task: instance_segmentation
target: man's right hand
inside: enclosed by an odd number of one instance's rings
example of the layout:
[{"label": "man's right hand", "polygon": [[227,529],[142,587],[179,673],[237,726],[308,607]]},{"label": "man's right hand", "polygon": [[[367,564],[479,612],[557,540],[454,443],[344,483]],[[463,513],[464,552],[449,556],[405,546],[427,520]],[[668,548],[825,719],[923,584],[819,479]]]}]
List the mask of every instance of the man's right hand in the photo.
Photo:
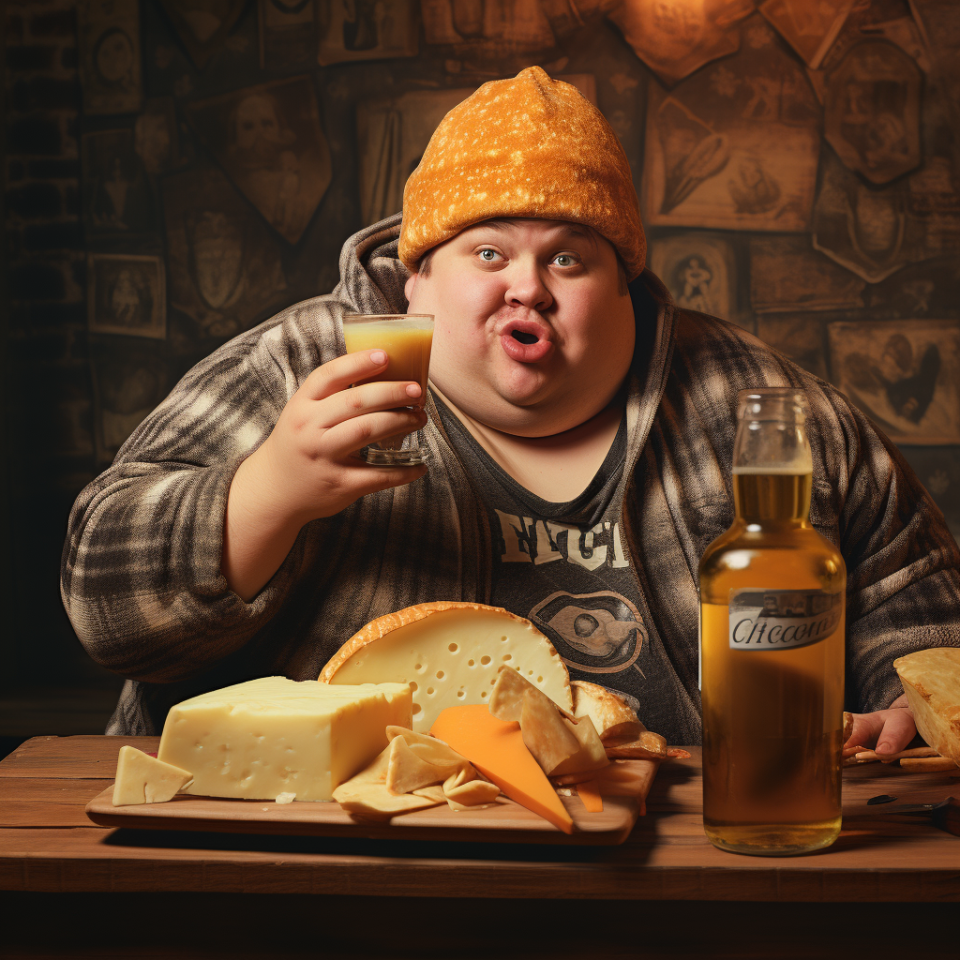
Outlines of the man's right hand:
[{"label": "man's right hand", "polygon": [[341,356],[314,370],[288,402],[269,437],[238,469],[228,495],[221,569],[231,588],[246,600],[252,599],[280,567],[303,525],[313,519],[332,516],[366,494],[411,482],[426,474],[426,466],[400,468],[370,466],[353,455],[365,445],[422,428],[426,421],[420,384],[399,381],[360,382],[382,371],[387,366],[387,355],[378,349]]}]

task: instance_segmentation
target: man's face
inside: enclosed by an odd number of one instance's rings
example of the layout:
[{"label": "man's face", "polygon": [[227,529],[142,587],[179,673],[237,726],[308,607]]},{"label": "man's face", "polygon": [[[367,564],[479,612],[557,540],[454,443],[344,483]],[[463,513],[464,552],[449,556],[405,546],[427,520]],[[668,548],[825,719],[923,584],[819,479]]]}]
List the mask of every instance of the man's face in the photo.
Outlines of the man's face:
[{"label": "man's face", "polygon": [[443,395],[471,418],[495,429],[523,437],[550,436],[578,426],[605,407],[613,398],[628,373],[636,334],[632,304],[612,245],[587,227],[559,221],[516,219],[487,221],[467,229],[434,250],[428,272],[411,275],[406,288],[410,312],[433,314],[436,319],[429,377]]},{"label": "man's face", "polygon": [[274,144],[279,142],[279,123],[272,103],[267,98],[257,95],[251,95],[242,100],[236,110],[236,142],[241,149],[250,151],[255,149],[262,143]]}]

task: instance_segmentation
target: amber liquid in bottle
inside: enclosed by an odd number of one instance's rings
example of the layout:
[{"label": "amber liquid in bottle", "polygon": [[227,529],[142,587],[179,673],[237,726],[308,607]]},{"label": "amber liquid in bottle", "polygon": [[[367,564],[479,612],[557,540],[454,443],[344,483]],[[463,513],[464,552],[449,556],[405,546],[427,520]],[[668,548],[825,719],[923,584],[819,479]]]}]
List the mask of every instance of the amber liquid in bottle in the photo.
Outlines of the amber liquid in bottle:
[{"label": "amber liquid in bottle", "polygon": [[812,851],[832,844],[841,826],[841,751],[844,686],[844,601],[846,572],[841,554],[810,525],[811,461],[800,413],[794,422],[780,410],[785,426],[774,420],[746,423],[741,413],[740,431],[787,435],[786,451],[767,450],[753,437],[754,454],[745,453],[739,435],[734,467],[735,519],[733,525],[707,548],[700,565],[703,732],[704,829],[710,841],[723,850],[760,855],[786,855]]}]

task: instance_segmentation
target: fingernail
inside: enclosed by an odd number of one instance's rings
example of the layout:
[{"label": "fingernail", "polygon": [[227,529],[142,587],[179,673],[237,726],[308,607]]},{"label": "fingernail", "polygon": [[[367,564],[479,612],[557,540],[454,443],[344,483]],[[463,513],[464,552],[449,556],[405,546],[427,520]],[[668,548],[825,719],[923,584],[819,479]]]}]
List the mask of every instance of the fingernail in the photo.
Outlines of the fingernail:
[{"label": "fingernail", "polygon": [[381,350],[375,350],[371,352],[370,357],[371,361],[380,365],[387,363],[387,354]]},{"label": "fingernail", "polygon": [[419,384],[411,383],[406,385],[405,391],[408,396],[412,398],[420,397],[422,391]]}]

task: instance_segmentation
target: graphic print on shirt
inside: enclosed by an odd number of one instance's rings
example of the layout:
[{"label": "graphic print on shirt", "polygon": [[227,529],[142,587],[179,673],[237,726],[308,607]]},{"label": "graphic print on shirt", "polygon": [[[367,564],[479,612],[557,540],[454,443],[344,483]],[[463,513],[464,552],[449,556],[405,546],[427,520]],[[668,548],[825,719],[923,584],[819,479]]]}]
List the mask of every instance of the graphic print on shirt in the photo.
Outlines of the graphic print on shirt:
[{"label": "graphic print on shirt", "polygon": [[619,529],[619,522],[603,521],[585,529],[573,524],[555,522],[547,519],[523,517],[495,509],[500,522],[500,529],[504,545],[501,562],[529,562],[537,565],[563,560],[593,571],[602,566],[612,568],[629,568],[629,562],[624,554]]},{"label": "graphic print on shirt", "polygon": [[641,615],[628,599],[610,590],[578,595],[557,590],[530,610],[528,617],[551,641],[567,666],[587,673],[598,674],[620,673],[632,666],[643,674],[636,662],[647,638]]}]

